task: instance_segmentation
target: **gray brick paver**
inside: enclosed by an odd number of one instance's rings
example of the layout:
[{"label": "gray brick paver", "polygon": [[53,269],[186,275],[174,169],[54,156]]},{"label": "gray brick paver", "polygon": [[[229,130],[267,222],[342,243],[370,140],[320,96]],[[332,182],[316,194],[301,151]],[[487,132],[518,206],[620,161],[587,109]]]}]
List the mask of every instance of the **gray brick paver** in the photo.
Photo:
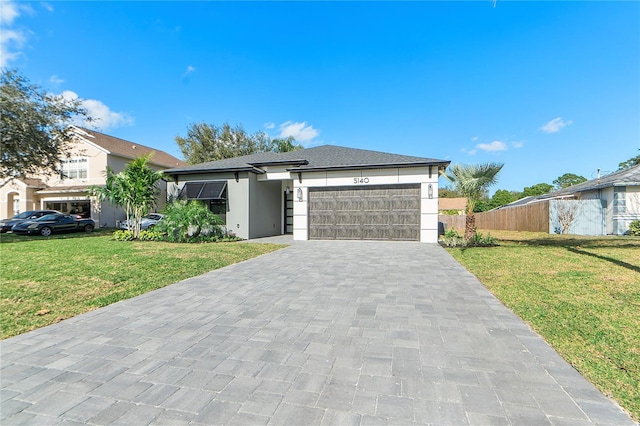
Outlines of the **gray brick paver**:
[{"label": "gray brick paver", "polygon": [[575,371],[532,330],[504,306],[439,246],[418,243],[297,241],[291,247],[215,271],[0,342],[3,424],[271,424],[329,425],[334,424],[473,424],[634,425],[625,413]]}]

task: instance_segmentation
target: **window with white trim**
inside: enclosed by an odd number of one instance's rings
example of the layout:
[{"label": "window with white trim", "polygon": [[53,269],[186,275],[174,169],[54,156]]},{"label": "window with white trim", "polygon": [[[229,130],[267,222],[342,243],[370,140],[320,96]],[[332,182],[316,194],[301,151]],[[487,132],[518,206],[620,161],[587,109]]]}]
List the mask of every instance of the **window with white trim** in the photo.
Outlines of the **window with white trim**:
[{"label": "window with white trim", "polygon": [[618,214],[622,214],[626,213],[626,187],[614,187],[613,208],[613,213],[614,215]]},{"label": "window with white trim", "polygon": [[78,158],[72,158],[61,161],[61,170],[60,170],[62,179],[86,179],[87,175],[88,163],[87,158],[83,157]]}]

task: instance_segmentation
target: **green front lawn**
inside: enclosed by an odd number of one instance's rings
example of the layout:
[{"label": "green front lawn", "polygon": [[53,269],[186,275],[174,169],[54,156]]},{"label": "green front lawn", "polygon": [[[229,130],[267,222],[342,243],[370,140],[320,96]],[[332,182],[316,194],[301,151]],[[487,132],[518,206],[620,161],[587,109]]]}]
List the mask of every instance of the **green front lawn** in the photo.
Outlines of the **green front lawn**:
[{"label": "green front lawn", "polygon": [[110,230],[98,230],[90,234],[68,234],[46,237],[5,234],[0,235],[0,274],[2,281],[0,292],[0,337],[5,338],[57,322],[70,317],[177,282],[181,280],[282,248],[283,245],[246,243],[175,244],[160,242],[119,242],[112,239]]},{"label": "green front lawn", "polygon": [[630,413],[636,421],[640,420],[640,237],[585,237],[550,235],[537,233],[490,231],[500,242],[500,247],[447,250],[471,272],[476,275],[489,290],[540,334],[571,364],[604,393],[613,397]]}]

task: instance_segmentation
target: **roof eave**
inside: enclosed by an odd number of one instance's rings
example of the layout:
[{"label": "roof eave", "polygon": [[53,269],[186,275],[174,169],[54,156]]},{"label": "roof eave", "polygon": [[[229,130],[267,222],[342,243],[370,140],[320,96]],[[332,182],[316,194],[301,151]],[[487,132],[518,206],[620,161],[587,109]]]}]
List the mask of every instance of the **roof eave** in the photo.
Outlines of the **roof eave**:
[{"label": "roof eave", "polygon": [[308,164],[308,160],[301,159],[299,160],[280,160],[272,161],[258,162],[254,162],[248,163],[256,167],[271,166],[285,165],[289,164],[294,165],[306,165]]},{"label": "roof eave", "polygon": [[163,171],[164,174],[169,175],[185,175],[189,174],[212,173],[217,173],[240,172],[251,172],[257,174],[265,174],[266,172],[260,168],[254,167],[231,167],[227,168],[218,168],[214,169],[210,168],[184,169],[168,169]]},{"label": "roof eave", "polygon": [[397,168],[410,168],[415,167],[442,166],[446,168],[451,162],[434,161],[432,162],[422,162],[400,163],[372,164],[329,166],[293,167],[287,169],[287,171],[294,172],[317,171],[346,170],[376,169]]}]

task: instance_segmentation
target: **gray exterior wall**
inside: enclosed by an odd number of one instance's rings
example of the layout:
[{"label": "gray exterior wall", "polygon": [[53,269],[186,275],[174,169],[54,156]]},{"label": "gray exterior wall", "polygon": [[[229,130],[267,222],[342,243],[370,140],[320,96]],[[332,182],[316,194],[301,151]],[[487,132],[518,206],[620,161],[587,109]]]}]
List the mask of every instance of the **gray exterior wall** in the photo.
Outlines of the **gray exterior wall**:
[{"label": "gray exterior wall", "polygon": [[181,175],[177,185],[172,181],[167,183],[168,200],[175,199],[186,182],[219,181],[224,179],[227,183],[227,202],[226,225],[227,230],[244,239],[249,239],[249,186],[250,174],[247,172],[240,172],[237,183],[233,173],[204,174]]},{"label": "gray exterior wall", "polygon": [[561,228],[558,216],[561,211],[567,211],[573,208],[575,216],[568,229],[568,234],[575,235],[603,235],[606,228],[606,221],[605,217],[606,211],[606,204],[599,199],[582,199],[578,200],[550,200],[549,209],[550,233],[561,233]]},{"label": "gray exterior wall", "polygon": [[256,175],[250,174],[249,179],[249,238],[258,238],[268,236],[280,235],[283,212],[281,189],[282,185],[280,181],[258,181]]}]

